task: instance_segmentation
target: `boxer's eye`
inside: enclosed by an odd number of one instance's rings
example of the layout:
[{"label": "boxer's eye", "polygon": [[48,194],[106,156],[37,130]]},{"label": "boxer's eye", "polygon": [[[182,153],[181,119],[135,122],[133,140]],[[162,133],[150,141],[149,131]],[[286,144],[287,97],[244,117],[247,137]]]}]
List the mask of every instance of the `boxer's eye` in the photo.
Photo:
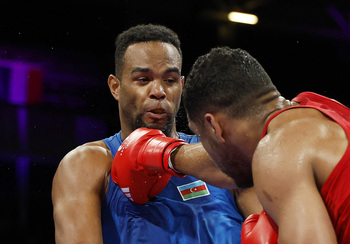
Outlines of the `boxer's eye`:
[{"label": "boxer's eye", "polygon": [[168,79],[166,79],[165,82],[169,83],[173,83],[177,81],[177,80],[170,78]]},{"label": "boxer's eye", "polygon": [[141,77],[137,79],[139,80],[138,81],[142,83],[145,83],[150,81],[150,79],[146,77]]}]

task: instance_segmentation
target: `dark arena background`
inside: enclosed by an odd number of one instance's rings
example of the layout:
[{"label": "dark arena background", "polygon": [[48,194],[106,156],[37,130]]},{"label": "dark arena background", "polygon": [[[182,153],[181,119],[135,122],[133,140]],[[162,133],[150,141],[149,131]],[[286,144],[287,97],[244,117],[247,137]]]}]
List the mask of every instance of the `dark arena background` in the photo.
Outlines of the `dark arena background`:
[{"label": "dark arena background", "polygon": [[[117,103],[112,99],[107,86],[107,76],[114,72],[114,40],[118,33],[134,25],[144,23],[163,24],[173,29],[180,37],[184,56],[183,75],[187,75],[191,66],[197,57],[207,52],[213,47],[225,45],[234,48],[238,47],[247,50],[261,63],[284,96],[291,99],[301,91],[313,91],[333,98],[349,106],[350,102],[350,1],[294,0],[208,0],[148,1],[140,0],[42,1],[0,0],[0,204],[0,229],[1,243],[54,243],[54,228],[52,214],[51,191],[52,178],[61,159],[70,150],[83,143],[104,138],[119,131]],[[230,22],[226,16],[232,11],[254,14],[258,17],[258,23],[254,25]],[[181,108],[177,121],[178,130],[188,132],[185,113]]]}]

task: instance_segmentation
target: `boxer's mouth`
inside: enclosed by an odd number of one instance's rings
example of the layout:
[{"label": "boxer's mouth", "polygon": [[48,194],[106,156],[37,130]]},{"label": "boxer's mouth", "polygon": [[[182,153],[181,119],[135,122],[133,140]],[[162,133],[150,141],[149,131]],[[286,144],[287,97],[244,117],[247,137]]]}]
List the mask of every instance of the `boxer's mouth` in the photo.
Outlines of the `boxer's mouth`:
[{"label": "boxer's mouth", "polygon": [[155,114],[162,114],[167,112],[163,109],[155,109],[153,110],[148,111]]},{"label": "boxer's mouth", "polygon": [[156,108],[148,110],[146,114],[147,114],[149,115],[145,115],[147,116],[153,120],[166,120],[168,116],[168,114],[166,110],[162,108]]}]

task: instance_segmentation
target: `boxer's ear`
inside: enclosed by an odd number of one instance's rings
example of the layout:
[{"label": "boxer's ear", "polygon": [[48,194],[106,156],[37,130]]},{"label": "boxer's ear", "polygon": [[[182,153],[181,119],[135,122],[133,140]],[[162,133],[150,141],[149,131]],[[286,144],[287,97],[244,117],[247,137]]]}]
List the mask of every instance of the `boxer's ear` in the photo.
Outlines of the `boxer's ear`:
[{"label": "boxer's ear", "polygon": [[110,89],[111,93],[116,100],[119,100],[120,83],[120,80],[115,76],[111,74],[110,76],[109,74],[108,81],[108,85]]},{"label": "boxer's ear", "polygon": [[208,113],[206,114],[205,115],[205,126],[210,128],[209,129],[210,133],[213,133],[214,135],[219,141],[224,142],[225,142],[225,140],[223,136],[223,130],[219,122],[215,116],[216,115],[210,114],[212,113]]}]

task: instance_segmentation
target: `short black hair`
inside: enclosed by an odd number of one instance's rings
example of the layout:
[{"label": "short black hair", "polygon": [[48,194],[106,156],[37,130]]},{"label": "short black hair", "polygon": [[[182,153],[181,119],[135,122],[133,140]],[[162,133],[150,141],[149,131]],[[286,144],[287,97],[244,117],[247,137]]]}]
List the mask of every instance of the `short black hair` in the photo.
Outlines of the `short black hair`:
[{"label": "short black hair", "polygon": [[183,102],[190,120],[199,122],[203,120],[204,113],[209,112],[213,113],[224,110],[229,116],[237,118],[242,118],[253,113],[256,113],[258,108],[256,102],[258,98],[273,91],[277,91],[270,78],[266,72],[256,59],[251,56],[248,52],[241,49],[232,49],[228,47],[218,47],[213,49],[208,53],[198,58],[192,67],[186,81],[183,93]]},{"label": "short black hair", "polygon": [[132,44],[146,42],[154,41],[158,41],[171,44],[177,49],[182,59],[182,53],[180,45],[181,44],[177,34],[172,30],[162,25],[146,24],[148,25],[141,24],[130,28],[117,36],[115,43],[115,72],[118,78],[121,78],[121,73],[119,73],[123,70],[124,60],[124,56],[127,48]]}]

